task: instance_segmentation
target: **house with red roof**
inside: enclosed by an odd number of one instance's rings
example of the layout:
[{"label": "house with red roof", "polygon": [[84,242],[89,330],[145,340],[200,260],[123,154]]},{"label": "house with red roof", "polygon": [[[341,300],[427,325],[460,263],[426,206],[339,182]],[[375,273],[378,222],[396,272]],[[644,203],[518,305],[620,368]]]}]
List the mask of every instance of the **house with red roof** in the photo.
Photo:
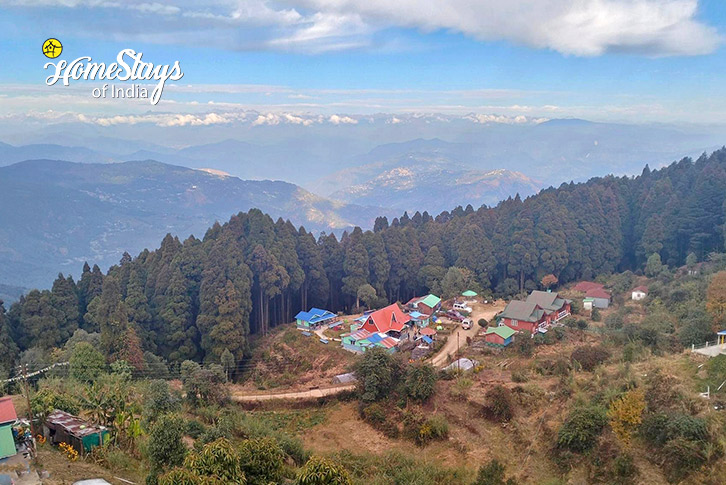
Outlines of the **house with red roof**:
[{"label": "house with red roof", "polygon": [[[596,308],[604,309],[608,308],[611,300],[611,294],[605,290],[601,287],[599,288],[593,288],[587,291],[585,295],[585,301],[590,300],[591,306],[589,309]],[[587,307],[585,304],[585,308],[588,309]]]},{"label": "house with red roof", "polygon": [[401,338],[411,319],[409,315],[403,312],[397,303],[395,303],[373,312],[368,316],[363,324],[360,328],[368,331],[372,333],[381,333],[396,338]]},{"label": "house with red roof", "polygon": [[591,290],[596,289],[603,289],[604,285],[599,283],[588,281],[582,281],[578,283],[573,287],[573,291],[582,293],[586,293]]},{"label": "house with red roof", "polygon": [[17,415],[11,396],[0,398],[0,458],[5,458],[10,456],[14,456],[17,452],[12,432],[12,426],[17,420]]},{"label": "house with red roof", "polygon": [[639,301],[645,299],[648,295],[648,287],[646,286],[638,286],[632,290],[631,297],[631,299],[635,301]]}]

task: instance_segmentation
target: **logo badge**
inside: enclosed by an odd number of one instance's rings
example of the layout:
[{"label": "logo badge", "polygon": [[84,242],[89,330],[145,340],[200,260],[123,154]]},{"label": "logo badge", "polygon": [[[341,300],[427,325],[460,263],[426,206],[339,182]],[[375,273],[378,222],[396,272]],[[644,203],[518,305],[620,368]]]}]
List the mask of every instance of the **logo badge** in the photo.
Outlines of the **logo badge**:
[{"label": "logo badge", "polygon": [[57,58],[62,53],[63,47],[61,43],[58,39],[53,38],[49,38],[43,43],[42,47],[43,53],[46,57],[51,58]]}]

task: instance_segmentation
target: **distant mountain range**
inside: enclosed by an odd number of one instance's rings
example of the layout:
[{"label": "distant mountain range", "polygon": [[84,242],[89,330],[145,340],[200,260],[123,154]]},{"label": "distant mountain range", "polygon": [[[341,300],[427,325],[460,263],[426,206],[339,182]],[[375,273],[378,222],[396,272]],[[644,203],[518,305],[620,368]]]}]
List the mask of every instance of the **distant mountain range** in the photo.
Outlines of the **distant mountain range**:
[{"label": "distant mountain range", "polygon": [[51,160],[32,160],[0,168],[0,283],[31,287],[47,287],[59,270],[77,275],[84,260],[106,266],[117,262],[125,250],[134,255],[146,247],[153,248],[168,231],[183,238],[191,234],[201,238],[210,225],[217,221],[227,221],[232,214],[256,207],[274,217],[282,217],[315,232],[341,230],[357,225],[370,228],[376,216],[392,212],[374,207],[366,207],[331,201],[313,194],[293,184],[277,181],[245,181],[236,177],[149,161],[103,164],[84,164]]},{"label": "distant mountain range", "polygon": [[471,205],[476,208],[484,205],[495,206],[498,202],[518,193],[523,197],[535,194],[541,188],[540,184],[521,173],[503,169],[488,171],[475,170],[442,157],[410,154],[392,158],[384,162],[373,163],[339,171],[320,181],[320,188],[343,187],[331,193],[330,198],[351,203],[366,205],[373,204],[408,212],[427,211],[434,215],[457,206]]}]

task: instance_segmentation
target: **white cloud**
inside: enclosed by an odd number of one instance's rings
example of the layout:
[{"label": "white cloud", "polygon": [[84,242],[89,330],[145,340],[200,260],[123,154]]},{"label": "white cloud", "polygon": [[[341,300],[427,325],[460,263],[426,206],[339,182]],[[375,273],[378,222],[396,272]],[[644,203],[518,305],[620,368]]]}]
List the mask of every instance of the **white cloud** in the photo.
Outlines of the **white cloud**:
[{"label": "white cloud", "polygon": [[329,117],[328,121],[333,124],[335,125],[344,124],[357,124],[358,120],[355,119],[348,116],[340,116],[336,114],[334,114]]},{"label": "white cloud", "polygon": [[[566,55],[589,56],[625,52],[651,56],[698,55],[713,52],[723,40],[718,31],[698,18],[699,0],[303,0],[212,0],[203,4],[186,0],[163,3],[145,0],[38,0],[31,3],[19,0],[0,0],[0,5],[24,9],[61,8],[79,10],[59,27],[75,31],[81,28],[88,35],[176,44],[208,45],[230,49],[281,49],[313,53],[380,46],[380,33],[392,27],[413,28],[426,32],[443,30],[457,32],[481,41],[506,41],[535,48],[550,49]],[[114,15],[97,16],[87,11],[97,8],[118,10]]]},{"label": "white cloud", "polygon": [[303,0],[308,7],[324,11],[332,11],[342,15],[357,14],[368,22],[416,28],[426,31],[445,29],[459,32],[480,40],[506,40],[533,47],[551,49],[561,53],[582,56],[594,56],[609,52],[632,52],[654,56],[673,55],[698,55],[714,51],[722,40],[715,29],[697,20],[698,0],[451,0],[424,1],[413,0]]}]

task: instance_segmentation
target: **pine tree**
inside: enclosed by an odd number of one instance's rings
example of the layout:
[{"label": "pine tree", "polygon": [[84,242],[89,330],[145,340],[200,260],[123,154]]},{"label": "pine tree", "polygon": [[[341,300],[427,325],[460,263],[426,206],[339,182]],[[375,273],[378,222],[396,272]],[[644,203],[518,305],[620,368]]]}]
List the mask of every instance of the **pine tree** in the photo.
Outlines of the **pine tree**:
[{"label": "pine tree", "polygon": [[51,301],[54,308],[58,314],[58,319],[59,335],[57,344],[59,345],[69,339],[78,327],[80,318],[79,311],[79,300],[75,283],[70,275],[66,278],[60,273],[52,285],[51,296]]}]

